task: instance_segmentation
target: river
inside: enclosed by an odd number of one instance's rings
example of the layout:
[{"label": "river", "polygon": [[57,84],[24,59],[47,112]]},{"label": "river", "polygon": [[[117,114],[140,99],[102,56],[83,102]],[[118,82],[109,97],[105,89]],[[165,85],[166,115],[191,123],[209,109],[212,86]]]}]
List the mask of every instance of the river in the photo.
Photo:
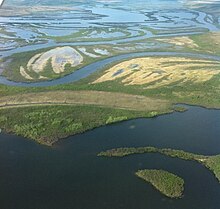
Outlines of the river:
[{"label": "river", "polygon": [[101,70],[107,65],[111,64],[115,62],[124,60],[124,59],[140,57],[149,56],[174,56],[189,57],[205,59],[216,60],[220,61],[220,56],[201,54],[186,53],[176,52],[139,52],[141,53],[136,53],[124,54],[104,59],[100,61],[95,62],[84,67],[64,77],[57,79],[49,81],[44,81],[32,83],[18,82],[11,81],[6,78],[7,77],[0,76],[0,84],[3,84],[11,86],[33,87],[40,87],[53,86],[62,84],[66,84],[75,82],[86,77],[99,70]]}]

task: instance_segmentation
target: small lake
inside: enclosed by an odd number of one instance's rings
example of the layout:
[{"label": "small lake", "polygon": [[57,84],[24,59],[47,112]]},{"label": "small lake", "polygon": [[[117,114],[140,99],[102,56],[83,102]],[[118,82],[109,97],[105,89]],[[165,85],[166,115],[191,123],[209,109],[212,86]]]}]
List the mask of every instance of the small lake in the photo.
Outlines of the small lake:
[{"label": "small lake", "polygon": [[[51,148],[39,145],[24,138],[6,134],[0,133],[0,209],[104,209],[219,209],[220,201],[220,185],[212,173],[200,164],[171,158],[157,154],[147,154],[131,156],[124,158],[100,158],[96,156],[100,151],[112,148],[130,146],[151,146],[172,148],[209,155],[220,154],[220,110],[209,110],[198,107],[190,107],[186,113],[176,113],[162,116],[152,119],[138,119],[99,128],[61,141]],[[184,197],[179,200],[172,200],[162,195],[151,186],[134,176],[135,171],[146,168],[153,169],[164,169],[179,175],[185,179],[185,188]]]}]

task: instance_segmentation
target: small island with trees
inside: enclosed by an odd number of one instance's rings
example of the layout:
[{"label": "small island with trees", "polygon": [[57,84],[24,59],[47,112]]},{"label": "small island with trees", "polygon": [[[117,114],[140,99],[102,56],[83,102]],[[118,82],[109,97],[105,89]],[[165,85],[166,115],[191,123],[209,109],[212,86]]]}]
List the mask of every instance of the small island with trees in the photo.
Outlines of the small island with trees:
[{"label": "small island with trees", "polygon": [[140,170],[135,173],[138,177],[151,184],[164,195],[170,198],[180,198],[183,196],[184,186],[184,180],[178,176],[169,172],[162,170],[151,170],[146,169],[144,170]]},{"label": "small island with trees", "polygon": [[196,161],[202,164],[207,168],[214,173],[215,176],[218,180],[220,183],[220,155],[208,156],[191,153],[180,150],[165,148],[162,149],[154,147],[138,147],[136,148],[133,147],[129,148],[119,148],[108,150],[104,152],[99,153],[98,156],[113,157],[124,157],[130,155],[136,154],[153,153],[157,153],[171,157],[175,158],[184,159],[182,160]]}]

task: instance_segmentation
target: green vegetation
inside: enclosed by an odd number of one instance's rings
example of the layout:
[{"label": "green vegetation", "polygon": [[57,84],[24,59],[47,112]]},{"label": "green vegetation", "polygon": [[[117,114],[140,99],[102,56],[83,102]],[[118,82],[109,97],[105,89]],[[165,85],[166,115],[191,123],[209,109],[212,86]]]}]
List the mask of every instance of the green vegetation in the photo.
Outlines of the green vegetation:
[{"label": "green vegetation", "polygon": [[[93,84],[91,83],[103,74],[103,70],[102,72],[97,72],[87,78],[72,84],[67,84],[50,87],[31,88],[19,87],[11,87],[3,85],[0,85],[0,92],[2,102],[5,96],[11,95],[10,99],[6,97],[6,101],[15,101],[22,95],[24,100],[25,96],[24,93],[30,93],[34,95],[27,97],[26,104],[30,103],[31,106],[30,100],[38,98],[36,93],[49,96],[48,99],[46,96],[44,102],[48,102],[54,101],[54,105],[56,105],[56,98],[62,98],[62,104],[70,97],[70,90],[75,92],[85,90],[90,92],[94,91],[94,94],[89,93],[87,98],[90,98],[97,101],[105,101],[102,99],[96,99],[95,95],[97,91],[116,93],[117,92],[129,94],[135,98],[138,96],[146,96],[152,99],[161,99],[167,102],[167,106],[162,105],[158,106],[161,103],[154,103],[153,107],[157,106],[157,110],[152,108],[129,117],[126,115],[129,111],[125,114],[113,115],[115,114],[106,114],[104,118],[101,122],[99,117],[94,117],[92,124],[79,121],[73,121],[65,125],[65,128],[60,129],[59,125],[54,131],[55,124],[51,129],[51,133],[43,131],[43,127],[48,127],[47,122],[52,124],[50,120],[43,123],[40,127],[34,124],[19,114],[15,117],[9,113],[17,111],[11,107],[9,110],[4,109],[0,111],[0,115],[8,118],[7,126],[0,122],[0,128],[6,131],[11,132],[37,140],[41,143],[52,144],[60,138],[63,138],[73,134],[79,133],[103,125],[132,118],[145,117],[153,117],[164,113],[171,112],[171,108],[172,104],[181,103],[195,105],[199,105],[210,108],[220,108],[220,82],[219,84],[220,75],[216,75],[211,80],[200,83],[187,82],[189,83],[174,85],[170,85],[153,89],[145,89],[145,85],[132,85],[134,86],[123,85],[120,81],[120,79],[102,83]],[[129,102],[118,101],[121,96],[116,95],[108,96],[103,96],[110,99],[105,104],[111,104],[112,102],[118,102],[118,106],[111,105],[111,107],[107,106],[105,107],[114,109],[115,112],[117,108],[130,109],[123,104],[133,104]],[[25,114],[39,109],[37,108],[45,109],[49,107],[33,107],[29,108],[25,108]],[[173,107],[173,110],[178,111],[185,111],[181,108]],[[91,105],[91,103],[83,100],[81,104]],[[65,94],[57,94],[58,90],[66,91]],[[98,106],[94,112],[98,111],[99,106],[103,106],[103,104],[96,104]],[[149,108],[149,102],[145,103],[139,101],[139,104],[146,104]],[[20,123],[19,117],[23,118],[23,123]],[[87,115],[86,109],[81,115]],[[39,106],[42,99],[38,99]],[[105,71],[110,66],[106,66]],[[34,129],[36,133],[31,133]],[[64,99],[62,95],[66,95]],[[61,107],[64,109],[67,107]],[[71,97],[77,99],[79,98]]]},{"label": "green vegetation", "polygon": [[203,53],[208,53],[218,55],[220,55],[220,47],[218,47],[220,43],[220,33],[218,32],[213,33],[209,32],[201,35],[195,35],[191,36],[192,40],[199,46],[197,49],[197,51],[199,51]]},{"label": "green vegetation", "polygon": [[178,198],[182,197],[184,189],[184,180],[176,175],[173,174],[163,170],[138,170],[140,171],[136,172],[136,176],[148,182],[153,185],[156,189],[160,191],[160,192],[168,197],[173,198]]},{"label": "green vegetation", "polygon": [[[176,104],[180,103],[192,105],[197,105],[209,108],[220,108],[220,93],[219,95],[220,87],[220,75],[216,75],[208,81],[200,83],[187,82],[184,85],[180,83],[177,85],[170,85],[153,89],[145,89],[145,85],[138,85],[130,86],[121,84],[120,79],[106,82],[102,83],[92,84],[92,82],[102,75],[103,71],[101,72],[97,72],[87,78],[77,82],[70,84],[65,84],[56,86],[48,87],[35,87],[31,88],[21,87],[15,87],[3,85],[0,85],[0,95],[14,95],[22,93],[33,92],[45,92],[59,90],[75,90],[73,91],[82,90],[93,90],[98,91],[119,92],[137,95],[142,95],[147,96],[153,98],[165,99],[171,103]],[[109,68],[108,65],[104,70]]]},{"label": "green vegetation", "polygon": [[[116,92],[122,92],[132,94],[148,96],[150,97],[164,99],[174,104],[183,103],[181,104],[197,105],[209,108],[220,108],[220,93],[219,95],[220,87],[220,74],[214,75],[210,80],[202,82],[195,82],[191,81],[183,82],[178,82],[164,86],[159,87],[152,89],[147,88],[148,86],[144,84],[142,85],[124,85],[122,81],[125,77],[114,80],[104,82],[100,83],[92,83],[105,74],[108,69],[117,64],[116,62],[111,65],[107,65],[102,71],[95,73],[87,78],[68,87],[69,88],[88,88],[92,90],[98,90]],[[63,88],[67,88],[67,85],[64,85]]]},{"label": "green vegetation", "polygon": [[[45,132],[36,125],[28,122],[29,119],[23,118],[24,126],[20,127],[22,123],[11,115],[10,112],[15,112],[18,107],[28,106],[22,109],[24,114],[34,111],[38,111],[38,108],[47,110],[49,104],[53,105],[53,109],[57,106],[63,109],[76,108],[70,105],[89,105],[96,112],[99,107],[114,109],[113,114],[106,114],[101,123],[99,117],[94,118],[95,127],[107,124],[139,117],[154,117],[158,115],[175,111],[182,112],[186,111],[185,107],[173,106],[175,104],[182,104],[197,105],[209,108],[220,108],[220,74],[214,75],[210,80],[202,82],[193,82],[193,80],[175,82],[162,86],[158,86],[153,89],[148,89],[146,84],[140,85],[124,85],[121,78],[114,80],[101,83],[94,83],[94,81],[104,75],[107,70],[118,63],[122,62],[122,60],[103,67],[102,71],[96,72],[86,78],[74,83],[60,85],[48,87],[30,87],[32,88],[0,85],[1,107],[5,107],[0,112],[0,124],[3,130],[19,134],[36,140],[42,143],[51,144],[59,138],[63,138],[76,133],[91,129],[90,123],[85,124],[83,121],[72,121],[66,124],[64,128],[55,130],[53,134]],[[38,50],[16,54],[4,59],[13,61],[7,63],[6,70],[2,73],[9,79],[20,81],[24,81],[24,77],[20,75],[18,67],[25,64],[36,54],[47,51],[52,48]],[[94,58],[84,55],[84,62],[80,67],[116,54],[138,51],[144,51],[145,49],[135,48],[139,45],[143,45],[142,42],[135,42],[113,45],[99,45],[97,48],[105,49],[111,54]],[[218,41],[218,33],[208,34],[189,36],[198,47],[188,49],[185,45],[181,51],[201,52],[204,48],[206,53],[218,54],[217,47],[212,44],[213,51],[211,52],[206,43]],[[67,63],[65,73],[58,75],[51,73],[51,63],[49,62],[43,76],[53,79],[63,76],[79,68],[79,67],[72,68]],[[88,52],[93,53],[94,46],[84,46]],[[54,116],[49,116],[48,121],[55,127],[56,123],[53,123]],[[115,115],[114,111],[128,110],[124,113]],[[7,119],[7,127],[1,122],[5,116]],[[28,129],[32,130],[37,129],[35,134],[29,133]],[[139,111],[131,117],[128,115],[133,111]],[[146,44],[158,42],[152,39]],[[117,48],[129,48],[126,52]],[[144,102],[142,96],[151,99]],[[37,78],[32,71],[30,77]],[[82,96],[82,91],[87,92],[87,95]],[[175,47],[169,47],[168,51],[173,50]],[[85,109],[82,114],[88,115]],[[208,36],[210,41],[204,41]],[[102,92],[102,97],[96,92]],[[122,97],[121,94],[126,94],[126,97]],[[127,95],[131,95],[129,101]],[[182,39],[178,39],[175,41],[181,41]],[[183,39],[183,41],[187,41],[189,39]],[[147,49],[150,51],[156,49]],[[38,130],[42,131],[41,135]],[[22,118],[21,114],[17,114]],[[158,51],[162,50],[161,47]]]},{"label": "green vegetation", "polygon": [[[16,94],[16,96],[2,96],[0,102],[0,127],[7,132],[10,132],[30,138],[44,144],[51,145],[59,139],[75,134],[84,132],[93,128],[130,119],[144,117],[155,117],[155,116],[171,112],[170,105],[167,101],[140,96],[120,93],[95,91],[51,91],[45,92]],[[14,113],[18,110],[18,114]]]},{"label": "green vegetation", "polygon": [[116,123],[117,122],[123,121],[128,119],[127,116],[116,117],[114,118],[111,116],[107,119],[106,124]]},{"label": "green vegetation", "polygon": [[[8,57],[3,59],[2,62],[6,62],[7,63],[4,67],[4,72],[3,70],[2,75],[6,77],[7,79],[19,82],[33,82],[45,80],[53,80],[62,77],[71,73],[85,66],[94,62],[102,59],[107,56],[102,56],[95,58],[90,57],[85,55],[82,52],[81,54],[83,58],[83,63],[72,68],[70,64],[66,64],[65,67],[65,71],[58,74],[53,71],[51,63],[51,60],[49,60],[42,73],[41,74],[42,77],[39,76],[39,74],[33,71],[28,71],[28,73],[33,79],[31,80],[27,79],[21,75],[20,70],[20,66],[21,66],[25,67],[31,58],[38,54],[46,52],[54,48],[43,48],[45,49],[36,50],[14,54]],[[86,48],[90,49],[90,46]]]},{"label": "green vegetation", "polygon": [[[39,80],[39,75],[33,71],[29,72],[30,76],[35,80],[28,80],[23,77],[20,73],[20,66],[26,66],[29,60],[35,55],[39,53],[46,52],[47,50],[48,49],[45,49],[41,50],[37,50],[19,53],[14,54],[9,57],[5,58],[4,58],[3,62],[4,61],[10,60],[11,61],[4,66],[4,70],[2,74],[4,76],[8,79],[10,80],[17,81],[29,82]],[[46,72],[50,71],[49,72],[48,74],[50,74],[51,78],[55,78],[56,75],[52,73],[52,72],[50,64],[49,62],[48,65],[46,67]]]},{"label": "green vegetation", "polygon": [[120,148],[114,149],[99,153],[98,156],[115,157],[124,157],[130,155],[136,154],[151,153],[158,153],[175,158],[177,158],[185,160],[196,161],[202,164],[207,168],[212,171],[220,183],[220,155],[212,156],[207,156],[195,154],[187,152],[181,150],[167,149],[161,149],[153,147],[139,147],[137,148]]},{"label": "green vegetation", "polygon": [[55,106],[46,106],[28,107],[16,108],[0,109],[0,128],[4,131],[14,133],[34,140],[42,144],[51,145],[59,139],[72,135],[84,132],[88,130],[108,124],[120,121],[125,119],[131,119],[141,117],[148,117],[147,113],[138,111],[134,111],[115,109],[99,107],[89,106],[62,106],[59,105]]}]

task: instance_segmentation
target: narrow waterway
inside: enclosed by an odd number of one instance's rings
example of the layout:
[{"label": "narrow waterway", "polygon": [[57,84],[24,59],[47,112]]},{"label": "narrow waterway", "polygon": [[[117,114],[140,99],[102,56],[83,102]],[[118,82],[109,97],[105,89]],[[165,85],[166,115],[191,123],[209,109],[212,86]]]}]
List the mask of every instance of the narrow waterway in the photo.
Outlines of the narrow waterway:
[{"label": "narrow waterway", "polygon": [[78,81],[86,77],[99,70],[102,70],[105,66],[121,60],[122,61],[129,58],[143,57],[146,56],[175,56],[188,57],[205,59],[216,60],[220,61],[220,56],[201,54],[186,53],[176,52],[139,52],[141,53],[136,53],[124,54],[108,58],[105,59],[88,65],[64,77],[57,79],[49,81],[45,81],[32,83],[16,82],[8,80],[6,77],[0,76],[0,84],[3,84],[11,86],[33,87],[40,87],[53,86],[57,85],[70,83]]}]

